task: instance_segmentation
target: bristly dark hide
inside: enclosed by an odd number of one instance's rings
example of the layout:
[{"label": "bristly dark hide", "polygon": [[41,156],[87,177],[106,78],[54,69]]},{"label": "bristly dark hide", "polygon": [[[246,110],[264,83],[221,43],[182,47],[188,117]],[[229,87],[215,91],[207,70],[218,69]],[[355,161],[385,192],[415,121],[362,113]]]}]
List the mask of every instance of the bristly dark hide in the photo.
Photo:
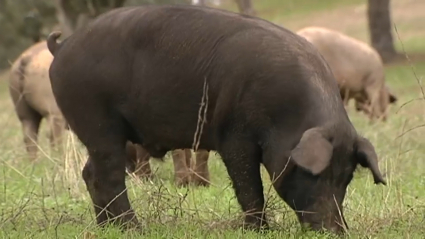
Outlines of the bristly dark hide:
[{"label": "bristly dark hide", "polygon": [[[170,150],[181,148],[191,148],[197,126],[199,108],[203,98],[204,80],[208,85],[208,95],[206,121],[199,145],[200,149],[215,150],[221,155],[233,184],[238,201],[246,215],[245,222],[251,228],[267,228],[267,220],[263,212],[264,198],[259,164],[264,165],[272,179],[276,179],[273,185],[281,197],[295,210],[301,223],[317,230],[324,228],[338,232],[343,230],[342,202],[359,159],[370,162],[376,161],[372,144],[364,144],[360,149],[354,146],[364,138],[358,136],[345,111],[337,84],[327,63],[310,43],[288,30],[261,19],[210,8],[189,6],[146,6],[116,9],[99,17],[85,28],[76,32],[58,46],[53,46],[55,58],[50,71],[53,92],[67,120],[79,138],[87,148],[90,156],[82,174],[95,207],[99,225],[118,215],[118,223],[128,222],[138,224],[125,191],[125,145],[127,140],[142,145],[149,153],[159,156]],[[108,213],[101,211],[106,206]],[[316,212],[307,214],[299,211]]]}]

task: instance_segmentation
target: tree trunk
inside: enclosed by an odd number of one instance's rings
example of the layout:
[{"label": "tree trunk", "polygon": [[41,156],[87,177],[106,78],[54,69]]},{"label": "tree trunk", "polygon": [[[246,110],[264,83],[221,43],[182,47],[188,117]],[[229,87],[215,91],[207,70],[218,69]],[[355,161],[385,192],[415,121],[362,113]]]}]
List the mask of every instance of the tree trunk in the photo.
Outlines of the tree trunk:
[{"label": "tree trunk", "polygon": [[255,16],[256,14],[256,13],[252,5],[252,1],[250,0],[235,0],[238,7],[240,13],[246,14],[248,15]]},{"label": "tree trunk", "polygon": [[371,44],[378,52],[385,63],[391,61],[396,55],[392,33],[392,23],[390,13],[390,0],[368,0],[368,20],[370,35]]}]

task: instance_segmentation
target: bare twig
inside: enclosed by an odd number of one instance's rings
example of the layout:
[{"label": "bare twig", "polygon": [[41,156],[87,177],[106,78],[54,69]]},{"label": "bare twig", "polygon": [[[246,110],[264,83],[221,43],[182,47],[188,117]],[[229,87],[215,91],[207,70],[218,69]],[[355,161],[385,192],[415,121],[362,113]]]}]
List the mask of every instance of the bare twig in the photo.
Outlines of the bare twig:
[{"label": "bare twig", "polygon": [[[203,95],[202,95],[200,107],[198,113],[198,118],[197,127],[194,136],[194,140],[192,145],[192,149],[196,152],[198,149],[200,142],[204,124],[206,121],[206,116],[208,104],[208,86],[206,78],[204,80],[203,91]],[[202,110],[204,106],[204,110],[202,112]]]},{"label": "bare twig", "polygon": [[414,101],[423,100],[425,100],[424,98],[414,98],[416,99],[412,99],[402,104],[396,112],[397,115],[401,109],[408,104],[409,104]]},{"label": "bare twig", "polygon": [[396,137],[397,140],[398,138],[403,136],[408,133],[416,129],[420,128],[425,127],[425,124],[421,124],[423,125],[419,125],[409,129],[403,132],[403,133]]},{"label": "bare twig", "polygon": [[[422,100],[425,100],[425,93],[418,76],[417,75],[414,67],[409,57],[408,56],[404,47],[404,45],[399,35],[398,30],[396,24],[394,24],[394,28],[398,39],[399,39],[402,49],[403,52],[405,56],[408,61],[415,78],[421,90],[422,98]],[[420,128],[425,126],[425,124],[417,126],[416,126],[406,131],[403,130],[404,132],[398,136],[397,135],[396,139],[403,136],[409,132],[415,129]],[[407,102],[400,106],[399,110],[397,110],[397,112],[403,107],[407,105],[407,104],[416,100],[417,99],[414,99]]]},{"label": "bare twig", "polygon": [[414,67],[405,49],[403,42],[400,37],[396,24],[394,24],[394,28],[398,39],[400,42],[402,49],[403,52],[405,56],[409,63],[409,65],[411,68],[415,78],[421,90],[422,95],[422,99],[424,99],[425,101],[425,93],[418,76],[417,75]]}]

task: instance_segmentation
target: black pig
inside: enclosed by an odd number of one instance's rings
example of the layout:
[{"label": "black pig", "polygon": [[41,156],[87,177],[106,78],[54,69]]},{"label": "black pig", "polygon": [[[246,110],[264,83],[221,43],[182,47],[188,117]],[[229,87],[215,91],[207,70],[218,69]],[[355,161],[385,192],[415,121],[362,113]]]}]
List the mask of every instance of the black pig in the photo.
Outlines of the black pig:
[{"label": "black pig", "polygon": [[[328,65],[315,48],[304,39],[290,31],[262,19],[210,8],[190,6],[141,6],[116,9],[100,16],[85,28],[77,31],[61,43],[56,42],[60,32],[51,33],[48,39],[48,46],[54,57],[50,70],[52,89],[58,104],[71,128],[87,148],[90,157],[83,171],[83,176],[95,207],[98,223],[103,224],[113,217],[116,223],[138,222],[130,205],[125,188],[125,148],[127,140],[141,145],[154,157],[163,157],[168,150],[191,147],[198,124],[199,112],[207,112],[199,145],[200,149],[217,151],[222,157],[233,184],[238,201],[246,214],[245,223],[255,228],[268,225],[263,211],[264,203],[263,187],[260,175],[260,163],[265,166],[279,195],[296,211],[300,222],[317,230],[324,228],[339,232],[344,224],[342,203],[349,183],[358,164],[371,170],[376,183],[385,183],[377,165],[377,156],[371,143],[356,132],[345,111],[336,81]],[[203,99],[208,109],[199,110]]]}]

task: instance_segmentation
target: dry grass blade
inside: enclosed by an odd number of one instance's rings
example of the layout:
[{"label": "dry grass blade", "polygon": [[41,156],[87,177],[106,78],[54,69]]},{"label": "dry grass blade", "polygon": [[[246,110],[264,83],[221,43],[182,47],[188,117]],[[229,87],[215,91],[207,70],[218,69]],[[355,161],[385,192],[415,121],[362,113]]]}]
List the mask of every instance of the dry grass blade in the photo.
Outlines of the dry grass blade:
[{"label": "dry grass blade", "polygon": [[194,140],[192,145],[192,149],[196,152],[198,149],[200,142],[201,137],[202,135],[203,127],[206,122],[207,111],[208,105],[208,85],[206,77],[204,80],[203,88],[203,92],[198,114],[198,120],[196,130],[194,136]]}]

